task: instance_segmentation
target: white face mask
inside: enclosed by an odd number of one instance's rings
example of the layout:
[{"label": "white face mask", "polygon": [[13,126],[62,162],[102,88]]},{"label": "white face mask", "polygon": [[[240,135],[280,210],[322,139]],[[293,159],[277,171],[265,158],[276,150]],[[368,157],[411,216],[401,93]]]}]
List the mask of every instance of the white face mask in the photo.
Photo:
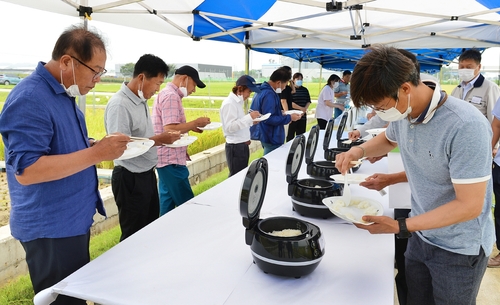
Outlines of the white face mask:
[{"label": "white face mask", "polygon": [[458,71],[459,79],[464,82],[468,82],[472,80],[474,77],[474,69],[459,69]]},{"label": "white face mask", "polygon": [[239,100],[239,101],[243,102],[244,100],[243,95],[237,95],[237,96]]},{"label": "white face mask", "polygon": [[333,85],[333,89],[335,89],[339,87],[339,82],[335,82]]},{"label": "white face mask", "polygon": [[275,91],[278,95],[279,94],[282,92],[281,86],[281,83],[280,82],[280,86],[275,89]]},{"label": "white face mask", "polygon": [[[376,113],[382,120],[390,122],[395,121],[401,120],[405,118],[411,113],[412,109],[410,105],[410,95],[408,95],[408,100],[407,98],[408,106],[404,113],[400,113],[396,108],[397,102],[395,106],[389,109],[383,111],[375,111]],[[399,101],[399,96],[398,99]]]},{"label": "white face mask", "polygon": [[186,86],[182,87],[179,88],[179,89],[181,92],[183,96],[184,97],[188,96],[187,87],[187,83],[188,79],[186,77]]},{"label": "white face mask", "polygon": [[72,67],[74,82],[75,83],[68,88],[65,87],[63,83],[62,71],[62,69],[60,73],[61,79],[61,84],[62,86],[65,90],[68,95],[68,96],[72,97],[81,96],[82,94],[80,93],[78,85],[76,83],[76,79],[74,70],[73,59],[72,62]]},{"label": "white face mask", "polygon": [[138,96],[141,100],[141,101],[145,102],[147,100],[144,96],[142,89],[144,84],[144,77],[143,79],[141,89],[138,89]]}]

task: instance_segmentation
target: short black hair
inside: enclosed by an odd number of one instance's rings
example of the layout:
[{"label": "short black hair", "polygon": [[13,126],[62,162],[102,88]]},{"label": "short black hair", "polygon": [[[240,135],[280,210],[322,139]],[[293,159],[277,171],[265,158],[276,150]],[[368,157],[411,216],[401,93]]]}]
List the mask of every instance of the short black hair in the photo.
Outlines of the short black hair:
[{"label": "short black hair", "polygon": [[169,69],[167,64],[160,58],[154,55],[150,54],[146,54],[142,56],[136,63],[134,67],[133,78],[137,77],[139,74],[143,73],[146,78],[150,78],[158,76],[159,74],[163,74],[166,77],[168,74]]},{"label": "short black hair", "polygon": [[331,74],[327,81],[326,85],[331,85],[329,84],[333,81],[337,82],[340,81],[340,77],[336,74]]},{"label": "short black hair", "polygon": [[475,61],[478,64],[482,63],[481,62],[482,57],[480,52],[476,49],[467,49],[466,51],[465,49],[459,57],[459,62],[461,62],[463,60],[471,59]]},{"label": "short black hair", "polygon": [[349,70],[345,70],[344,72],[343,70],[343,76],[347,75],[351,75],[353,73]]},{"label": "short black hair", "polygon": [[282,67],[276,70],[271,74],[270,79],[271,81],[276,82],[280,81],[283,82],[288,82],[291,78],[292,77],[291,70],[287,70],[286,68]]},{"label": "short black hair", "polygon": [[415,86],[420,84],[419,72],[413,60],[414,55],[410,56],[393,47],[386,46],[379,44],[375,44],[370,47],[368,52],[358,61],[354,69],[351,80],[351,97],[355,106],[360,107],[366,105],[375,105],[385,98],[390,97],[395,100],[398,98],[397,93],[402,83],[409,82]]}]

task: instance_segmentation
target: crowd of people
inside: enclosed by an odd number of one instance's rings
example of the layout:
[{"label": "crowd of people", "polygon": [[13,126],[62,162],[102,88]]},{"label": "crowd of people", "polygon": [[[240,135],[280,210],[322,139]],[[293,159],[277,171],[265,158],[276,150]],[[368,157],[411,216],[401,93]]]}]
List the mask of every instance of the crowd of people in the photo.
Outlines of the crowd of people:
[{"label": "crowd of people", "polygon": [[[160,92],[160,88],[169,72],[168,65],[158,56],[146,53],[135,62],[132,80],[123,83],[107,104],[104,117],[107,136],[97,140],[89,137],[83,112],[76,106],[75,97],[89,92],[106,72],[106,46],[100,35],[75,25],[62,33],[54,46],[49,62],[40,62],[33,73],[11,91],[0,116],[0,129],[5,147],[6,170],[11,200],[10,226],[12,234],[24,248],[33,288],[36,293],[55,284],[90,261],[89,248],[90,230],[95,212],[106,215],[98,189],[96,163],[113,159],[112,190],[118,209],[122,241],[163,215],[194,197],[189,179],[187,146],[168,146],[189,132],[201,133],[211,120],[205,116],[188,122],[181,100],[205,85],[194,67],[186,66],[177,68],[171,81]],[[373,111],[365,127],[387,127],[386,132],[337,156],[336,167],[345,174],[353,161],[366,157],[377,160],[393,149],[399,147],[405,168],[405,172],[385,174],[376,173],[360,185],[379,190],[391,184],[408,182],[411,190],[411,209],[396,214],[395,219],[383,216],[365,216],[364,220],[375,224],[355,226],[375,234],[386,233],[393,234],[405,243],[396,243],[398,268],[403,279],[396,280],[400,304],[474,304],[486,267],[500,267],[500,255],[490,258],[494,242],[500,247],[500,207],[494,208],[495,224],[491,218],[492,195],[500,202],[500,155],[496,155],[500,133],[500,88],[480,74],[481,53],[476,50],[465,50],[459,59],[459,74],[461,82],[449,96],[441,90],[438,81],[420,75],[420,69],[415,57],[407,51],[384,46],[373,46],[351,71],[331,75],[319,94],[315,117],[322,130],[330,119],[338,117],[352,100],[356,107],[370,107]],[[311,104],[311,97],[300,72],[293,74],[290,67],[284,66],[275,70],[266,82],[259,84],[249,75],[240,76],[221,106],[220,112],[229,177],[248,167],[250,140],[259,140],[266,155],[306,131],[306,115]],[[127,160],[117,160],[126,150],[131,137],[148,138],[154,146],[145,153]],[[53,304],[87,304],[82,300],[60,295]],[[355,141],[367,132],[361,128],[348,134]],[[250,112],[245,112],[242,105],[253,94]],[[157,93],[151,113],[146,102]]]}]

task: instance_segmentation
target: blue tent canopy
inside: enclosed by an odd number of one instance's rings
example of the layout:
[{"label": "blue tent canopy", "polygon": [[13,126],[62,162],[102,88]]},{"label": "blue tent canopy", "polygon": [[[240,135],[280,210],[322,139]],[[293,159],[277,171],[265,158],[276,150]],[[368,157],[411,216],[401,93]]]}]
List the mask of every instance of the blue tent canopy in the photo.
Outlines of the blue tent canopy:
[{"label": "blue tent canopy", "polygon": [[[367,50],[361,49],[339,49],[335,50],[321,49],[262,49],[256,48],[255,51],[267,53],[277,54],[289,57],[299,61],[308,62],[315,62],[320,64],[325,68],[331,70],[352,70],[357,61],[362,57]],[[420,64],[421,72],[433,73],[437,72],[443,64],[447,64],[462,53],[463,48],[456,48],[452,49],[407,49],[415,55]]]},{"label": "blue tent canopy", "polygon": [[[349,5],[352,1],[331,3],[344,8],[339,10],[327,11],[327,2],[262,0],[253,2],[242,0],[232,1],[230,5],[221,5],[221,0],[205,0],[194,10],[193,25],[188,28],[194,39],[209,39],[244,44],[247,48],[255,51],[286,56],[302,62],[316,62],[329,69],[352,69],[357,61],[366,52],[365,48],[373,43],[388,43],[400,48],[404,48],[415,54],[421,65],[422,71],[433,72],[448,64],[460,54],[465,47],[474,47],[482,50],[488,46],[500,44],[500,39],[496,31],[500,29],[497,15],[500,1],[492,0],[440,1],[439,4],[454,12],[447,15],[437,15],[426,12],[430,7],[436,7],[435,11],[442,12],[435,1],[419,1],[417,5],[403,1],[355,1],[367,4]],[[278,22],[261,22],[271,17],[280,6],[284,10],[283,4],[287,4],[290,11],[295,12],[299,10],[299,15],[293,18],[284,12]],[[381,24],[385,17],[387,22],[393,21],[394,28],[388,30],[389,24]],[[476,15],[482,18],[488,15],[489,20],[473,19]],[[466,5],[458,15],[460,9],[454,9],[462,4]],[[374,22],[370,23],[373,14],[381,15],[373,18]],[[474,14],[474,9],[481,11],[481,14]],[[346,17],[350,17],[351,21],[346,23]],[[299,26],[307,22],[308,27]],[[416,44],[408,41],[420,41]],[[409,14],[404,17],[406,9]],[[422,2],[429,2],[430,6]]]}]

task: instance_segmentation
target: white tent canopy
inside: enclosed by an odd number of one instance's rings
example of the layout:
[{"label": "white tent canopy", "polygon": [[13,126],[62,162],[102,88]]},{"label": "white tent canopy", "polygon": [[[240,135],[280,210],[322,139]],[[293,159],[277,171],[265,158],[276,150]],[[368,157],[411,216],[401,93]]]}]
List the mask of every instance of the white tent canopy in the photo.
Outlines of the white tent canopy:
[{"label": "white tent canopy", "polygon": [[[359,48],[364,44],[382,43],[389,44],[397,44],[403,48],[415,48],[490,47],[500,44],[499,1],[482,1],[493,7],[489,8],[475,0],[428,0],[412,1],[390,0],[352,0],[340,3],[343,7],[338,11],[326,11],[326,4],[330,1],[303,0],[251,1],[247,0],[231,1],[229,6],[227,0],[187,0],[177,1],[155,0],[82,0],[78,1],[66,0],[1,0],[21,5],[68,15],[78,16],[77,7],[88,7],[92,9],[91,17],[96,20],[169,34],[193,36],[187,30],[193,23],[193,10],[205,2],[210,4],[211,11],[199,11],[198,14],[207,20],[221,19],[241,21],[245,23],[252,23],[251,27],[224,28],[218,33],[208,33],[197,37],[204,39],[233,35],[239,32],[251,31],[251,35],[246,43],[253,47],[334,48],[346,49]],[[256,19],[241,16],[261,5],[270,7],[265,14]],[[350,40],[350,35],[361,35],[361,40]],[[226,15],[223,11],[230,11],[234,13]],[[356,10],[356,5],[362,6]]]},{"label": "white tent canopy", "polygon": [[[195,40],[211,39],[244,44],[247,48],[263,52],[282,54],[284,49],[305,50],[332,50],[361,49],[375,43],[388,44],[407,49],[487,48],[500,45],[500,0],[428,0],[412,1],[390,0],[351,0],[343,2],[320,0],[231,0],[182,0],[176,1],[156,0],[0,0],[39,9],[73,16],[88,15],[95,20],[168,34],[183,35]],[[305,59],[322,63],[320,58],[296,58],[300,60]]]}]

